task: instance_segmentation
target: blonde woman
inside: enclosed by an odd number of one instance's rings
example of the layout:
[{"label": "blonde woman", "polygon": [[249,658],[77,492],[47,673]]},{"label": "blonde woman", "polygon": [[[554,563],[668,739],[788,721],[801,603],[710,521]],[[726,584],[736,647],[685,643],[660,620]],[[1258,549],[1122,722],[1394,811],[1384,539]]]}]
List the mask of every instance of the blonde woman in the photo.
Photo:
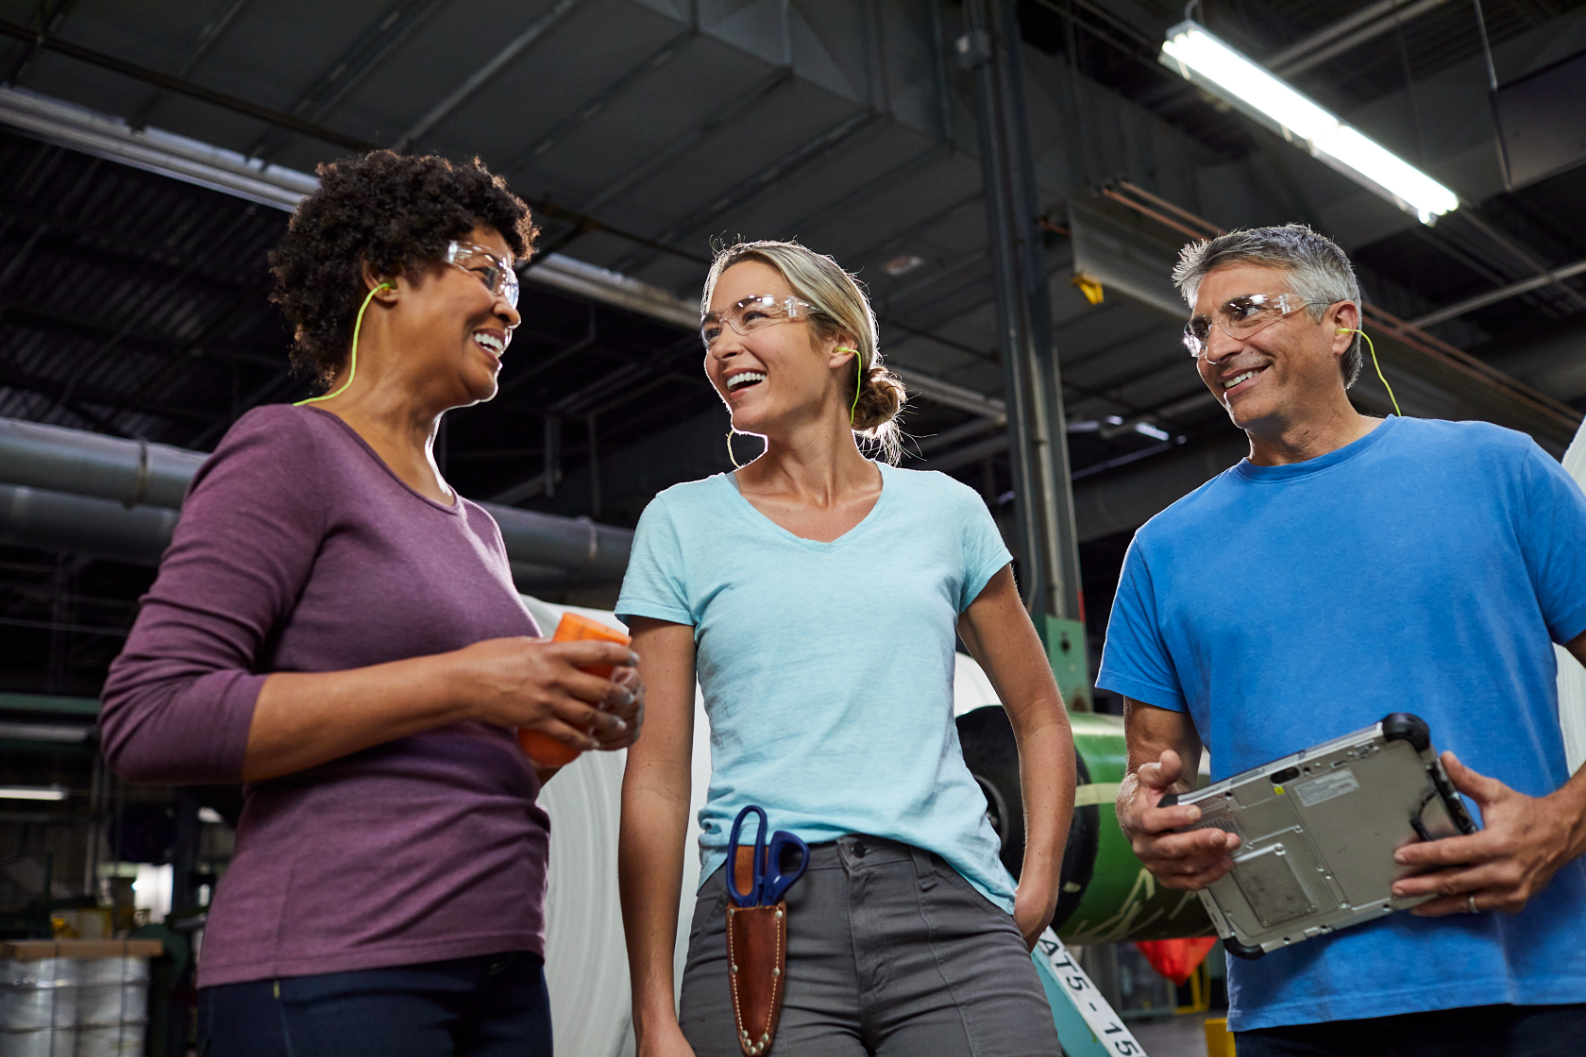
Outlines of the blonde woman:
[{"label": "blonde woman", "polygon": [[[785,999],[773,1044],[778,1056],[1050,1054],[1058,1051],[1051,1015],[1027,952],[1052,915],[1074,789],[1072,736],[1044,652],[1016,591],[1008,553],[980,497],[943,474],[902,470],[864,456],[858,438],[895,457],[903,386],[879,365],[875,318],[858,283],[831,259],[794,243],[756,242],[726,248],[713,262],[701,301],[706,373],[731,412],[733,429],[764,437],[765,453],[736,472],[668,488],[644,512],[617,610],[631,625],[648,695],[646,735],[630,749],[623,791],[620,874],[639,1053],[645,1057],[739,1054],[725,930],[731,823],[748,804],[764,807],[772,826],[809,842],[809,868],[788,892]],[[1017,887],[1002,865],[981,792],[962,761],[951,710],[955,631],[985,667],[1008,710],[1020,749],[1028,847]],[[674,1008],[673,960],[690,789],[696,676],[702,687],[711,730],[712,772],[701,824],[702,884],[696,900],[679,1014]]]}]

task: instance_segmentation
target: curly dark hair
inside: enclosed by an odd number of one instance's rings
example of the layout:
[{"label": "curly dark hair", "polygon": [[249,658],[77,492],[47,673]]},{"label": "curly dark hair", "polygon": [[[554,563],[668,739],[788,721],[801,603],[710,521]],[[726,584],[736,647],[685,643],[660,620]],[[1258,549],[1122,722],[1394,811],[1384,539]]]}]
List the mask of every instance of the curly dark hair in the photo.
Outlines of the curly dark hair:
[{"label": "curly dark hair", "polygon": [[378,275],[414,274],[443,255],[447,243],[483,226],[499,231],[516,258],[523,258],[538,233],[526,204],[510,192],[501,176],[493,176],[478,157],[460,165],[434,155],[412,156],[381,150],[317,167],[320,187],[300,203],[280,244],[268,257],[276,285],[271,295],[295,329],[292,366],[327,385],[348,357],[358,310],[368,292],[360,270],[365,262]]}]

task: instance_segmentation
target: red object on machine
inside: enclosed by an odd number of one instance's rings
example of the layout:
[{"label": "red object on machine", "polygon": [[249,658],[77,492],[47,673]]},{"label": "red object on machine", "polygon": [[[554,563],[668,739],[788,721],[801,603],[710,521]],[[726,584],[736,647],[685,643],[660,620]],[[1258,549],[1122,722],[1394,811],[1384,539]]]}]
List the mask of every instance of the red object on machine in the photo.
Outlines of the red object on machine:
[{"label": "red object on machine", "polygon": [[1186,983],[1218,940],[1214,937],[1207,937],[1138,941],[1135,945],[1159,974],[1177,985]]},{"label": "red object on machine", "polygon": [[[535,763],[545,766],[559,767],[570,764],[583,752],[541,732],[519,728],[517,734],[520,745]],[[565,612],[562,617],[552,638],[553,642],[592,640],[611,642],[626,646],[632,643],[630,637],[599,622],[572,612]],[[610,666],[592,666],[581,670],[608,680],[614,669]]]}]

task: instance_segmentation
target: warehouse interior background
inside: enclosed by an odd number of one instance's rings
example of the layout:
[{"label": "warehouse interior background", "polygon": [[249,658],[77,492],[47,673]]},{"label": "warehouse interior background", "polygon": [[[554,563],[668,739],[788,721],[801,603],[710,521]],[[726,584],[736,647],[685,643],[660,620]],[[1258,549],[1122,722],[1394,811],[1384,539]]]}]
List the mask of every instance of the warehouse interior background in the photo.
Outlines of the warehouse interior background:
[{"label": "warehouse interior background", "polygon": [[[248,408],[309,396],[309,381],[288,370],[289,331],[271,304],[266,258],[318,165],[371,146],[481,158],[535,208],[544,232],[535,258],[522,263],[522,313],[495,401],[449,414],[437,450],[445,474],[464,496],[543,516],[531,525],[589,534],[589,558],[513,554],[521,589],[552,601],[603,607],[614,601],[624,535],[659,489],[729,468],[726,414],[699,368],[698,293],[714,246],[741,238],[795,238],[834,257],[866,282],[881,320],[881,352],[911,387],[904,466],[948,472],[982,494],[1021,562],[1019,467],[1010,458],[1010,418],[978,74],[964,5],[950,0],[114,0],[0,0],[0,419],[116,439],[144,454],[163,445],[204,454]],[[1514,133],[1530,112],[1586,106],[1586,4],[1559,0],[1201,0],[1189,16],[1459,195],[1460,207],[1427,225],[1163,65],[1158,51],[1187,9],[1172,0],[1018,0],[1015,25],[1042,272],[1048,299],[1078,556],[1084,632],[1093,669],[1124,550],[1139,524],[1243,456],[1246,442],[1201,383],[1179,339],[1186,312],[1166,277],[1179,245],[1224,229],[1301,220],[1338,241],[1355,261],[1384,368],[1407,415],[1497,421],[1562,454],[1586,406],[1586,142],[1530,153]],[[169,863],[182,815],[172,790],[128,787],[104,772],[93,731],[95,700],[156,567],[147,527],[170,520],[146,495],[97,494],[66,522],[40,519],[42,482],[0,466],[0,786],[62,790],[59,800],[0,799],[0,927],[12,925],[43,892],[89,900],[142,863]],[[234,791],[208,791],[193,870],[223,866]],[[1392,411],[1370,364],[1351,394],[1363,412]]]}]

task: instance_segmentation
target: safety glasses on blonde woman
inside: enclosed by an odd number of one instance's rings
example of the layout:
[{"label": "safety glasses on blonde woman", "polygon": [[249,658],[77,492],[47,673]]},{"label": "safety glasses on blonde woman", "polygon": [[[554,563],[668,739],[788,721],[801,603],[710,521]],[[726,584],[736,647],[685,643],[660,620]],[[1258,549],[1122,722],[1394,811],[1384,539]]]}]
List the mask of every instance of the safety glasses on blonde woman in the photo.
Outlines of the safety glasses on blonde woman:
[{"label": "safety glasses on blonde woman", "polygon": [[726,324],[740,335],[746,335],[757,329],[778,323],[807,319],[819,312],[814,306],[792,296],[756,295],[742,299],[721,312],[705,313],[700,322],[700,335],[707,352],[722,332],[722,323]]}]

